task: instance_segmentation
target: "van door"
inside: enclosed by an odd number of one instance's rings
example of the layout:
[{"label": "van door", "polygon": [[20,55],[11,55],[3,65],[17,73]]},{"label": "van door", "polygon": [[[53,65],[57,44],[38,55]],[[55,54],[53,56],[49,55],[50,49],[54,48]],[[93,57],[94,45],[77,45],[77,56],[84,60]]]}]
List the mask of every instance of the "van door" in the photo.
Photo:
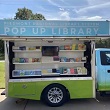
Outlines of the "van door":
[{"label": "van door", "polygon": [[[105,79],[105,91],[110,91],[110,50],[100,51],[100,57],[101,57],[101,65],[102,65],[102,67],[104,70],[103,69],[104,73],[103,73],[103,78]],[[105,78],[104,77],[105,77]]]}]

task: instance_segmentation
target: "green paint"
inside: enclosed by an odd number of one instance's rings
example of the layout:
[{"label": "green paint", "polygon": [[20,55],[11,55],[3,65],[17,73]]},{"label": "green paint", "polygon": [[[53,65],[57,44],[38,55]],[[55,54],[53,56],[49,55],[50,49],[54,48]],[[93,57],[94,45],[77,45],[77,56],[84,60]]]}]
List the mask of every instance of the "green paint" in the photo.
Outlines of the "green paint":
[{"label": "green paint", "polygon": [[22,98],[31,99],[40,100],[40,97],[42,92],[44,88],[53,83],[57,83],[61,84],[67,88],[70,94],[70,98],[72,99],[81,98],[92,98],[93,96],[93,84],[92,80],[67,80],[69,81],[65,80],[64,81],[58,80],[60,81],[45,81],[29,82],[9,82],[8,95],[10,97],[15,97]]}]

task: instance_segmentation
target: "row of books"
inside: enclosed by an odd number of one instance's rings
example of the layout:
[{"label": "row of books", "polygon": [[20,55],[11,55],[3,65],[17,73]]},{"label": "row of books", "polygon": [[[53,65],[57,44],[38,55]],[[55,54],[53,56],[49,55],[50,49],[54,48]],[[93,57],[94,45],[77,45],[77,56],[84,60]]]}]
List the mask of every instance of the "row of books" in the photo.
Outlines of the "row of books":
[{"label": "row of books", "polygon": [[77,67],[71,68],[61,67],[60,70],[60,74],[76,74],[83,75],[87,74],[87,69],[84,67]]},{"label": "row of books", "polygon": [[[66,45],[58,47],[61,49],[59,50],[85,50],[86,49],[86,45],[84,44],[74,44],[70,45]],[[41,50],[42,46],[28,46],[30,47],[25,46],[21,46],[19,47],[13,46],[13,50]]]},{"label": "row of books", "polygon": [[41,75],[50,74],[51,75],[55,73],[57,74],[66,75],[64,74],[69,75],[86,75],[87,73],[87,69],[84,67],[69,68],[62,67],[58,69],[55,68],[51,69],[43,69],[29,70],[13,70],[12,75],[13,73],[13,77],[17,77],[28,76],[36,76],[40,75],[41,77]]},{"label": "row of books", "polygon": [[29,47],[25,46],[21,46],[19,47],[13,46],[13,48],[11,49],[16,50],[41,50],[41,46],[31,46]]},{"label": "row of books", "polygon": [[85,50],[86,49],[86,45],[84,44],[71,44],[73,45],[68,45],[60,46],[60,50]]},{"label": "row of books", "polygon": [[80,57],[82,58],[76,57],[78,58],[73,58],[61,57],[60,60],[60,62],[83,62],[84,61],[85,62],[86,61],[86,57]]},{"label": "row of books", "polygon": [[49,61],[47,62],[51,61],[50,62],[56,61],[63,62],[83,62],[84,61],[85,62],[86,61],[86,57],[78,58],[73,58],[61,57],[56,56],[52,57],[48,58],[50,57],[44,57],[43,56],[42,61],[41,60],[41,58],[13,58],[13,63],[30,63],[39,62],[44,62]]},{"label": "row of books", "polygon": [[41,58],[13,58],[13,63],[28,63],[41,62]]},{"label": "row of books", "polygon": [[36,76],[41,75],[41,70],[39,69],[35,70],[13,70],[12,75],[14,76],[12,77],[17,77],[30,76]]}]

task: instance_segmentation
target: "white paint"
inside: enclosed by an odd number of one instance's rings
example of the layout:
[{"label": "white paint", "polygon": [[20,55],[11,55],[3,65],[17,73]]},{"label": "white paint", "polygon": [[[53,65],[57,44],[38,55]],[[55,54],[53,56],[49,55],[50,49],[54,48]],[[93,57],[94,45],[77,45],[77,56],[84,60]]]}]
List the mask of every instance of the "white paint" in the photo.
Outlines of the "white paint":
[{"label": "white paint", "polygon": [[6,27],[4,29],[5,34],[7,34],[10,30],[10,28]]},{"label": "white paint", "polygon": [[12,28],[12,33],[14,34],[18,34],[19,31],[18,28]]},{"label": "white paint", "polygon": [[26,28],[20,28],[20,34],[24,34],[22,33],[26,32]]},{"label": "white paint", "polygon": [[32,28],[32,33],[34,34],[38,34],[38,28]]},{"label": "white paint", "polygon": [[[30,34],[34,35],[32,34],[39,35],[88,35],[97,34],[99,30],[99,28],[88,28],[90,27],[86,28],[64,28],[66,27],[62,28],[64,27],[60,28],[62,27],[54,28],[48,28],[40,27],[42,28],[37,27],[36,29],[36,27],[32,27],[30,31]],[[10,33],[15,34],[22,34],[20,35],[25,34],[27,33],[27,31],[25,27],[17,28],[13,28],[5,27],[4,30],[5,35],[6,34]]]},{"label": "white paint", "polygon": [[52,35],[55,35],[56,34],[54,30],[54,28],[52,28]]},{"label": "white paint", "polygon": [[87,28],[86,33],[89,35],[91,35],[91,28]]},{"label": "white paint", "polygon": [[66,34],[68,34],[68,28],[63,28],[63,32],[64,36]]},{"label": "white paint", "polygon": [[41,35],[42,34],[46,32],[46,29],[45,28],[41,28],[40,31]]},{"label": "white paint", "polygon": [[71,28],[71,34],[74,34],[75,36],[76,30],[75,28]]},{"label": "white paint", "polygon": [[78,32],[78,35],[84,35],[84,32],[82,28],[80,28]]},{"label": "white paint", "polygon": [[97,33],[98,35],[98,28],[93,28],[93,29],[96,35]]}]

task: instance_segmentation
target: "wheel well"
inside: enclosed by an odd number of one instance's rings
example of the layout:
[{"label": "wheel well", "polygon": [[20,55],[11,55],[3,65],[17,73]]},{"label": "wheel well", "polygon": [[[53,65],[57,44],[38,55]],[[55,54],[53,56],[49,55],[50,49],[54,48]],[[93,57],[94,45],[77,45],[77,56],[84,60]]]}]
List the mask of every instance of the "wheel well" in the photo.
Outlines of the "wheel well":
[{"label": "wheel well", "polygon": [[65,89],[67,93],[67,100],[70,99],[70,94],[68,90],[64,85],[57,83],[53,83],[51,84],[50,84],[44,88],[41,94],[41,95],[40,99],[43,100],[44,91],[48,88],[48,87],[54,85],[52,86],[56,85],[59,85],[65,88]]}]

